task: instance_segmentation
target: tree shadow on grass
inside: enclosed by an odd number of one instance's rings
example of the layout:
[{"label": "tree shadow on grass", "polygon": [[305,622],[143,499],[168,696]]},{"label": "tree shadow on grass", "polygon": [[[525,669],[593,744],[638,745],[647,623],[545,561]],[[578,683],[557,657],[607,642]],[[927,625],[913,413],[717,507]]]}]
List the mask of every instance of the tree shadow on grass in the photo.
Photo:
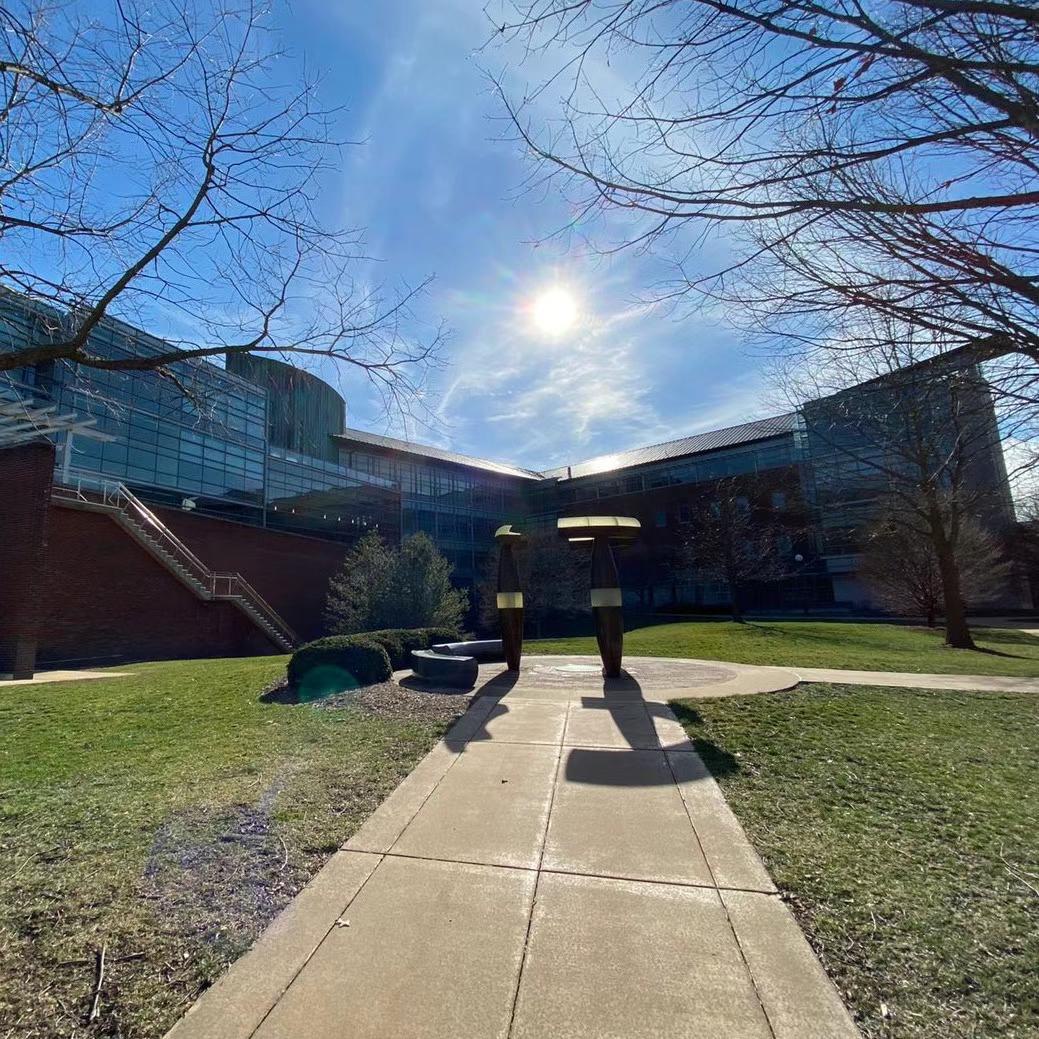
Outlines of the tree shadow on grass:
[{"label": "tree shadow on grass", "polygon": [[964,652],[1011,659],[1030,660],[1035,660],[1036,658],[1028,655],[1012,653],[980,646],[976,646],[973,650],[965,650]]},{"label": "tree shadow on grass", "polygon": [[679,721],[688,732],[694,747],[711,773],[715,778],[740,772],[742,768],[737,758],[712,740],[690,731],[690,727],[704,727],[707,723],[703,716],[694,708],[679,701],[671,701],[670,706]]},{"label": "tree shadow on grass", "polygon": [[[1025,648],[1039,649],[1039,638],[1011,629],[999,629],[974,627],[974,633],[976,638],[986,642]],[[1030,654],[1014,653],[978,646],[977,652],[992,655],[1017,659],[1036,659]]]},{"label": "tree shadow on grass", "polygon": [[834,643],[834,637],[830,634],[816,633],[799,630],[795,633],[783,628],[770,624],[759,622],[745,621],[743,626],[769,638],[783,638],[789,641],[792,636],[798,641],[817,641],[829,644]]}]

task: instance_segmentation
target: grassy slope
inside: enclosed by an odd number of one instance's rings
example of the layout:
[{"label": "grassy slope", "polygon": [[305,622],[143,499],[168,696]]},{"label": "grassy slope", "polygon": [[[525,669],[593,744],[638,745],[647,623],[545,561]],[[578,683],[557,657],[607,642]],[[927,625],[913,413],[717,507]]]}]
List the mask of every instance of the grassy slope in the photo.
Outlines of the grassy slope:
[{"label": "grassy slope", "polygon": [[[264,685],[284,671],[284,657],[176,662],[132,666],[133,677],[10,689],[0,698],[0,1035],[117,1035],[131,1037],[160,1035],[222,966],[252,943],[260,919],[282,906],[424,753],[442,730],[440,723],[388,720],[355,711],[262,704],[257,698]],[[93,980],[93,953],[106,942],[110,961],[100,1022],[83,1031]]]},{"label": "grassy slope", "polygon": [[869,1036],[911,1039],[1025,1038],[1039,1035],[1039,799],[1035,773],[1039,754],[1039,697],[818,685],[766,697],[687,701],[675,706],[781,889],[788,893],[802,925]]},{"label": "grassy slope", "polygon": [[[1010,629],[977,629],[976,642],[985,652],[946,649],[939,631],[886,624],[772,621],[737,624],[731,622],[691,621],[635,629],[625,634],[625,653],[632,655],[697,658],[756,664],[934,673],[1023,676],[1039,677],[1039,639]],[[524,646],[528,653],[596,654],[594,637],[533,641]]]}]

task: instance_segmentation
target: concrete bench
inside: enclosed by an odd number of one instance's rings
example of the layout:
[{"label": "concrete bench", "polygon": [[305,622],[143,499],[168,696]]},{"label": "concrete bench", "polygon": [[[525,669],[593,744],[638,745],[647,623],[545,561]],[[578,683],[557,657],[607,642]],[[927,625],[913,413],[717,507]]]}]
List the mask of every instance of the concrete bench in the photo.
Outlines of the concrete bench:
[{"label": "concrete bench", "polygon": [[433,652],[444,655],[459,656],[470,656],[482,661],[505,659],[502,640],[496,640],[480,640],[464,642],[444,643],[432,646]]},{"label": "concrete bench", "polygon": [[478,662],[474,656],[460,656],[439,653],[431,650],[416,650],[411,652],[412,669],[415,676],[432,683],[467,689],[475,686],[478,678]]}]

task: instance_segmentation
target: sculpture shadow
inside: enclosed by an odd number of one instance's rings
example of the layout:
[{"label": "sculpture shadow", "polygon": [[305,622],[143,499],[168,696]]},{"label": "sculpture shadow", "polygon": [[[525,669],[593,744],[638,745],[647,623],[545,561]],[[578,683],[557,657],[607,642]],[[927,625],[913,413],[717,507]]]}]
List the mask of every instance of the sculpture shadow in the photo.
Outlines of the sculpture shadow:
[{"label": "sculpture shadow", "polygon": [[504,696],[515,687],[520,677],[520,671],[503,671],[475,687],[473,695],[477,697],[487,696],[500,697]]},{"label": "sculpture shadow", "polygon": [[[737,773],[741,771],[739,760],[731,753],[720,746],[714,741],[703,736],[689,735],[695,750],[700,756],[712,775],[719,776]],[[706,721],[697,709],[676,701],[671,708],[678,719],[684,726],[704,726]]]},{"label": "sculpture shadow", "polygon": [[[666,704],[646,700],[641,685],[632,675],[626,673],[618,678],[603,680],[603,697],[589,696],[581,698],[582,708],[608,711],[614,724],[628,745],[628,749],[567,748],[564,774],[568,781],[600,786],[648,787],[673,785],[676,779],[706,778],[707,774],[685,744],[680,748],[661,745],[654,724],[654,717],[670,719],[670,711]],[[669,762],[663,751],[677,749],[676,760]]]},{"label": "sculpture shadow", "polygon": [[499,699],[515,686],[519,678],[519,672],[505,671],[477,686],[473,692],[470,708],[479,698],[488,697],[499,701],[475,729],[470,730],[466,722],[466,715],[448,732],[444,739],[445,745],[454,752],[461,752],[467,743],[491,738],[487,726],[491,718],[498,718],[509,711],[508,705]]}]

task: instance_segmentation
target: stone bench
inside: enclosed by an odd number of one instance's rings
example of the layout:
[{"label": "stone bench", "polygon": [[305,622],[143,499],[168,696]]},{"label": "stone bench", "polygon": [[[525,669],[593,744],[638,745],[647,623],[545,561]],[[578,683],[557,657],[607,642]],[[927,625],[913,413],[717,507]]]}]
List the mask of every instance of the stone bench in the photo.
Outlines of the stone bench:
[{"label": "stone bench", "polygon": [[432,650],[415,650],[411,652],[412,669],[415,676],[431,683],[466,689],[474,687],[478,679],[478,662],[474,656],[461,656],[436,652]]},{"label": "stone bench", "polygon": [[432,646],[432,650],[439,654],[455,656],[470,656],[482,661],[504,660],[504,653],[502,640],[480,640],[464,642],[444,643]]}]

